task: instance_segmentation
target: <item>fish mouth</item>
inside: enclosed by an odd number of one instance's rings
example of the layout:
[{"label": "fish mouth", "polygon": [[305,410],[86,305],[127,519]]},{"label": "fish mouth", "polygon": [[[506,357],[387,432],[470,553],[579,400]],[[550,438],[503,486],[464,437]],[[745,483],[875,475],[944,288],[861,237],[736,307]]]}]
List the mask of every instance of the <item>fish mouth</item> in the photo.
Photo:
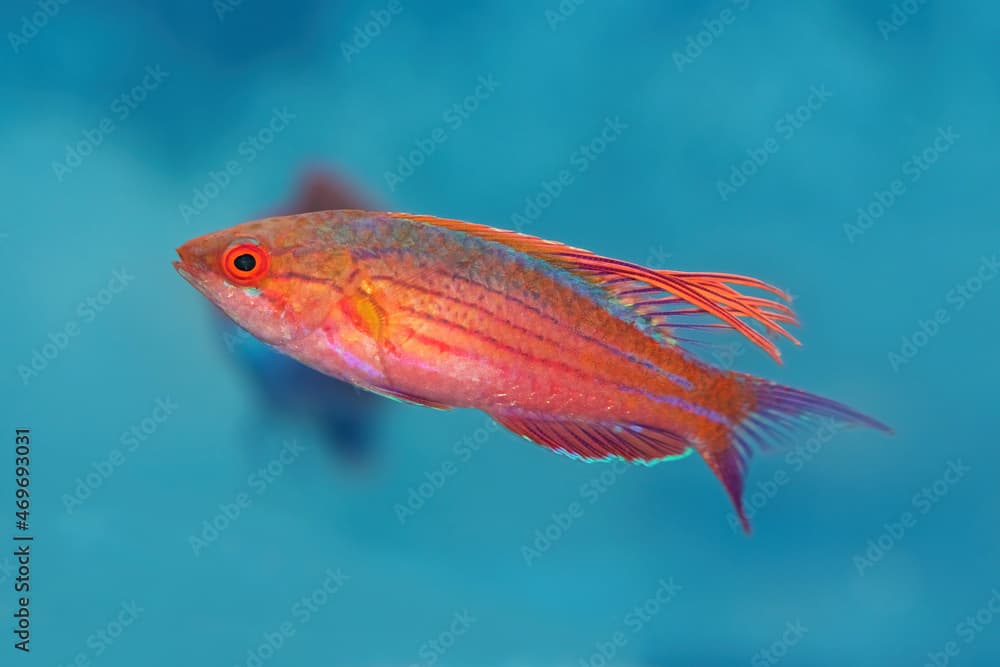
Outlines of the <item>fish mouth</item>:
[{"label": "fish mouth", "polygon": [[180,260],[173,261],[172,264],[178,274],[199,291],[211,299],[211,295],[209,289],[209,272],[202,262],[195,258],[192,253],[188,243],[175,249]]},{"label": "fish mouth", "polygon": [[172,264],[175,269],[181,277],[194,286],[197,287],[199,282],[186,264],[182,261],[173,261]]}]

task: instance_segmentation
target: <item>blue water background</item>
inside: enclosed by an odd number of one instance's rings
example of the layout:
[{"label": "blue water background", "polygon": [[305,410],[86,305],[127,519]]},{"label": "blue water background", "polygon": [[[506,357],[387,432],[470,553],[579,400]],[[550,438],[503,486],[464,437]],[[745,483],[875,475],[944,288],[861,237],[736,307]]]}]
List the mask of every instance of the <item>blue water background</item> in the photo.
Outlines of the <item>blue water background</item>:
[{"label": "blue water background", "polygon": [[[1000,561],[997,406],[1000,223],[997,216],[998,6],[981,2],[783,2],[446,2],[311,2],[69,2],[48,7],[16,0],[0,8],[2,238],[6,293],[2,401],[10,445],[0,460],[0,538],[13,533],[13,427],[33,428],[33,640],[28,658],[9,647],[14,599],[9,555],[2,570],[3,664],[179,665],[746,665],[922,665],[951,650],[956,666],[1000,664]],[[390,404],[380,415],[378,461],[363,474],[338,465],[322,450],[314,424],[269,422],[246,379],[225,356],[204,300],[172,270],[173,249],[189,238],[252,218],[291,192],[303,164],[334,164],[388,208],[459,218],[523,230],[616,257],[675,268],[745,273],[772,281],[794,294],[803,348],[786,345],[782,368],[755,349],[735,347],[724,363],[851,403],[895,426],[897,435],[841,431],[805,452],[756,457],[747,486],[755,506],[751,539],[734,529],[723,489],[699,459],[628,470],[576,463],[489,427],[483,414]],[[259,493],[259,468],[275,464],[287,439],[303,447]],[[330,570],[345,579],[304,621],[300,599],[321,590]],[[153,417],[157,399],[177,405],[130,450],[126,433]],[[76,332],[30,376],[22,371],[69,327]],[[260,148],[247,148],[278,110],[290,119]],[[610,124],[621,128],[591,160],[579,152]],[[190,542],[212,520],[225,527],[200,551]],[[243,492],[250,504],[228,523],[216,517]],[[94,309],[116,271],[133,277]],[[240,170],[222,186],[211,185],[230,161]],[[413,515],[399,515],[412,492],[424,497]],[[571,177],[551,198],[562,170]],[[859,223],[859,207],[878,213]]]}]

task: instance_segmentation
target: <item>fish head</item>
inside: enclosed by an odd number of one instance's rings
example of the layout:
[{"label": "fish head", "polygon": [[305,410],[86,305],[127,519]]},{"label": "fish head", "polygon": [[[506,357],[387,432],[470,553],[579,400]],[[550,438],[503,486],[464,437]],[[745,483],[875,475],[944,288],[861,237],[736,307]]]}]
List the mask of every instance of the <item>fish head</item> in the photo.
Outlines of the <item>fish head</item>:
[{"label": "fish head", "polygon": [[177,249],[179,260],[173,263],[179,274],[240,326],[265,343],[280,347],[306,336],[322,326],[337,298],[337,285],[342,284],[353,264],[349,252],[324,240],[309,219],[309,214],[268,218],[246,223],[192,239]]}]

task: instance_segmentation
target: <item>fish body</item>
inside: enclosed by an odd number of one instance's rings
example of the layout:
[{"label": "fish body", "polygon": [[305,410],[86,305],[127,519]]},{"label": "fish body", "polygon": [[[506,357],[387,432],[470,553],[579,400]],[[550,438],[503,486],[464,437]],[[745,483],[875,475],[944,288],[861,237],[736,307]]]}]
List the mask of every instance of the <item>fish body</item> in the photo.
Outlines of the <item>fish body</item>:
[{"label": "fish body", "polygon": [[746,528],[742,504],[743,481],[752,449],[789,437],[796,429],[823,417],[887,430],[884,425],[841,404],[754,377],[713,367],[682,344],[684,330],[722,328],[740,332],[778,358],[777,346],[757,329],[794,340],[782,325],[796,321],[789,307],[777,301],[736,291],[736,284],[784,296],[781,292],[755,279],[732,275],[655,270],[534,237],[465,222],[415,215],[342,210],[266,219],[195,239],[179,249],[181,274],[245,328],[283,352],[324,373],[387,396],[436,408],[469,407],[485,411],[511,430],[539,444],[583,460],[624,459],[648,464],[698,451],[725,486]]},{"label": "fish body", "polygon": [[608,414],[652,424],[665,417],[674,422],[691,414],[704,419],[694,401],[726,379],[724,374],[682,352],[678,346],[666,346],[639,326],[638,318],[602,290],[576,276],[509,247],[474,236],[403,219],[377,216],[359,216],[322,222],[336,245],[357,248],[352,271],[341,286],[343,297],[315,332],[287,346],[284,350],[309,365],[372,390],[406,395],[415,401],[486,410],[509,409],[531,412],[551,411],[578,418],[606,418]]}]

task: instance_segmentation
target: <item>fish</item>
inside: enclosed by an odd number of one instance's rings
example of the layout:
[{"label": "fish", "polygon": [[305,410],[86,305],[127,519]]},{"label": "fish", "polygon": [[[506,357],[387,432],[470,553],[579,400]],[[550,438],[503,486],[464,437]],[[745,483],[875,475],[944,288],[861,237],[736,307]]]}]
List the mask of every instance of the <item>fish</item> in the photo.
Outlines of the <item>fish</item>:
[{"label": "fish", "polygon": [[470,222],[409,213],[333,210],[251,221],[190,240],[177,248],[179,274],[244,328],[287,355],[323,373],[396,400],[439,409],[475,408],[521,437],[572,458],[590,462],[617,460],[649,465],[698,454],[722,484],[745,532],[751,531],[742,500],[749,462],[754,453],[792,444],[809,429],[830,421],[891,433],[889,426],[844,404],[759,377],[712,365],[699,351],[697,334],[742,336],[781,363],[780,339],[799,344],[787,327],[798,323],[787,293],[761,280],[737,274],[654,269],[542,238]]},{"label": "fish", "polygon": [[[297,420],[315,426],[325,445],[337,462],[358,468],[371,465],[374,457],[376,428],[382,403],[375,395],[362,391],[358,387],[323,374],[277,351],[257,339],[231,319],[219,308],[213,307],[213,323],[226,350],[226,355],[242,373],[255,392],[263,411],[257,412],[272,421],[277,417]],[[269,215],[286,215],[333,209],[371,207],[371,200],[338,171],[316,165],[304,169],[298,177],[291,197],[271,208]]]}]

